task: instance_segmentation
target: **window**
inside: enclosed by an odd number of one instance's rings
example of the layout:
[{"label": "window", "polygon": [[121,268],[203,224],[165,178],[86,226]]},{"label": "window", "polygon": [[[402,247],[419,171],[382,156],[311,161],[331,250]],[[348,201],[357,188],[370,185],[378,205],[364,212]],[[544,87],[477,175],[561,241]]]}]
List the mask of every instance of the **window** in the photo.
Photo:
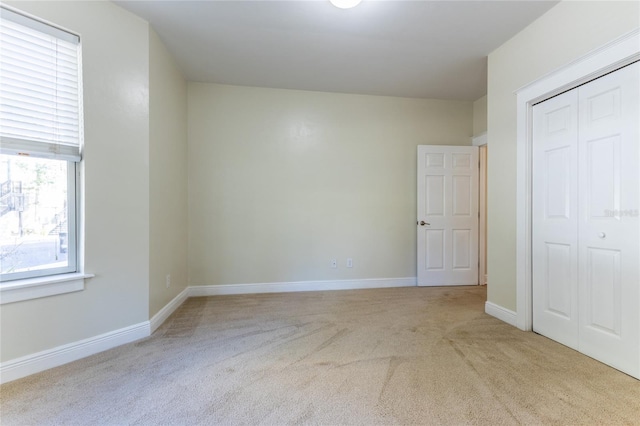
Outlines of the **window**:
[{"label": "window", "polygon": [[82,103],[80,62],[80,40],[78,36],[3,6],[0,10],[0,276],[3,283],[2,290],[11,285],[5,282],[78,272],[78,234],[77,205],[78,183],[77,174],[82,138]]}]

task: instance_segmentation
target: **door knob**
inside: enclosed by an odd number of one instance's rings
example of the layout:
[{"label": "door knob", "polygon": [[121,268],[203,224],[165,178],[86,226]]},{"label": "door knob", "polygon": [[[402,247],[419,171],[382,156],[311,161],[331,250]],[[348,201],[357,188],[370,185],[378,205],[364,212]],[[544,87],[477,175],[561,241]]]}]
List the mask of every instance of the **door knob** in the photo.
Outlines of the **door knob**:
[{"label": "door knob", "polygon": [[424,221],[420,221],[418,224],[421,226],[429,225],[431,224]]},{"label": "door knob", "polygon": [[603,239],[606,238],[606,234],[603,232],[601,232],[598,234],[599,238]]}]

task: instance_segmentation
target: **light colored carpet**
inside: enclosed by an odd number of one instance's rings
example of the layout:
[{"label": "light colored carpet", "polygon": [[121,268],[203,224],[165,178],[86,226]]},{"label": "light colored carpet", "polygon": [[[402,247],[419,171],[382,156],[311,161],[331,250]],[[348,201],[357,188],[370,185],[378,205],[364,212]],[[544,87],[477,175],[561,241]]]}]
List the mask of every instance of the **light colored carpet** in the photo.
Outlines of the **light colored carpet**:
[{"label": "light colored carpet", "polygon": [[640,424],[640,382],[561,345],[533,333],[524,333],[483,313],[486,290],[482,287],[411,288],[190,298],[152,337],[1,386],[1,425],[192,424],[350,424]]}]

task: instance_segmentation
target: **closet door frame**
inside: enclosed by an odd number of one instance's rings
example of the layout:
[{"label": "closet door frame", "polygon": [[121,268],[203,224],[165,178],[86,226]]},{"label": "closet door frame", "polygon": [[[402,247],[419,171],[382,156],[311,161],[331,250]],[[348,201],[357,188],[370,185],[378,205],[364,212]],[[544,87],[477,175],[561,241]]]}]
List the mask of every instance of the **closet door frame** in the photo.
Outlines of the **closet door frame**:
[{"label": "closet door frame", "polygon": [[516,326],[523,331],[531,331],[533,326],[532,283],[532,176],[533,169],[532,158],[532,107],[536,104],[636,61],[640,60],[640,30],[635,30],[589,53],[583,57],[523,87],[516,92],[517,100],[517,177],[516,186],[517,190],[516,233],[517,239],[516,256],[517,260],[516,293],[517,302]]}]

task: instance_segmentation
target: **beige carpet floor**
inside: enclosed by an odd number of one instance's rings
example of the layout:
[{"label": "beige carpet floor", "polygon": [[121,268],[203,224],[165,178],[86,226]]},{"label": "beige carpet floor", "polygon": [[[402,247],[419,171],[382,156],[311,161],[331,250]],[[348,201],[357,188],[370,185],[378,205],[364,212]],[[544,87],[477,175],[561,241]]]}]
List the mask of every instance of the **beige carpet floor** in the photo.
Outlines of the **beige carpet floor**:
[{"label": "beige carpet floor", "polygon": [[600,424],[640,424],[640,382],[615,370],[541,336],[520,331],[483,313],[486,290],[482,287],[410,288],[190,298],[149,338],[0,386],[1,425],[97,425],[286,424],[363,425],[386,424]]}]

